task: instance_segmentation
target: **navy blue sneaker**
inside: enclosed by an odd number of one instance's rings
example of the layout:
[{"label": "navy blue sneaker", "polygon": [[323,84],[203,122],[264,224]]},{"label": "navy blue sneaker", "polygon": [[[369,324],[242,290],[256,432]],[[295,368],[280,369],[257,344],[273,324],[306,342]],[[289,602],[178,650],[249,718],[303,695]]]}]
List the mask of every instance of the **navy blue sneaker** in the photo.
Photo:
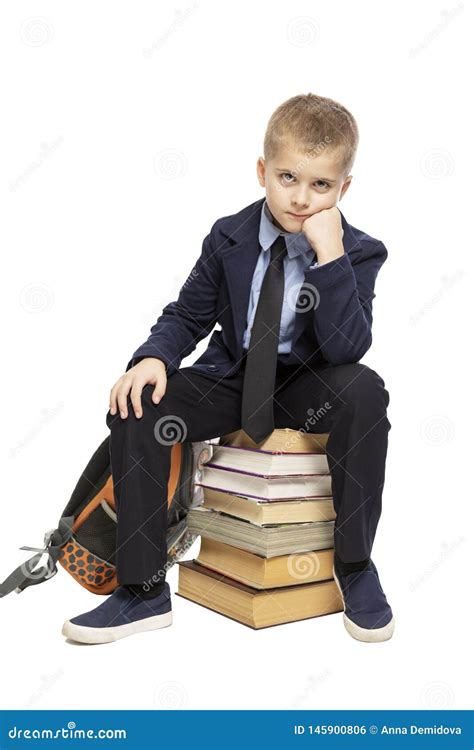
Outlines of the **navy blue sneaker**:
[{"label": "navy blue sneaker", "polygon": [[94,609],[64,622],[62,634],[68,638],[82,643],[95,644],[110,642],[137,633],[166,627],[172,624],[172,611],[169,585],[166,581],[163,590],[158,596],[147,600],[143,600],[125,586],[118,586],[115,590],[107,599]]},{"label": "navy blue sneaker", "polygon": [[351,573],[347,575],[341,575],[335,560],[333,570],[334,578],[341,594],[344,606],[343,620],[346,629],[353,638],[366,642],[380,642],[392,638],[395,624],[392,611],[380,584],[377,569],[371,560],[364,570]]}]

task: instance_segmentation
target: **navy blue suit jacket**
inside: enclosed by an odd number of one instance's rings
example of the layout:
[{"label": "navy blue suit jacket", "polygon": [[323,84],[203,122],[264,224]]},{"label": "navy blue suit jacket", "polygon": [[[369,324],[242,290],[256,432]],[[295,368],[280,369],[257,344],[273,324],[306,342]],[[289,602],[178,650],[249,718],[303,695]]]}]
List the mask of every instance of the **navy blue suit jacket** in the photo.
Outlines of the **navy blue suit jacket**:
[{"label": "navy blue suit jacket", "polygon": [[[194,370],[218,379],[232,375],[239,368],[244,351],[242,344],[253,275],[261,249],[258,239],[261,211],[264,197],[235,214],[217,219],[203,242],[201,254],[180,291],[177,300],[166,305],[156,323],[152,326],[149,338],[134,353],[127,365],[127,371],[144,357],[158,357],[165,363],[168,376],[177,371],[183,358],[192,352],[199,341],[209,335],[218,323],[222,328],[213,332],[206,350],[190,367]],[[279,361],[289,364],[328,362],[334,365],[359,361],[372,344],[372,304],[376,277],[388,254],[383,243],[348,224],[341,212],[344,255],[319,267],[306,271],[297,309],[304,310],[296,313],[294,334],[291,352],[278,355]],[[308,300],[316,301],[312,307]]]}]

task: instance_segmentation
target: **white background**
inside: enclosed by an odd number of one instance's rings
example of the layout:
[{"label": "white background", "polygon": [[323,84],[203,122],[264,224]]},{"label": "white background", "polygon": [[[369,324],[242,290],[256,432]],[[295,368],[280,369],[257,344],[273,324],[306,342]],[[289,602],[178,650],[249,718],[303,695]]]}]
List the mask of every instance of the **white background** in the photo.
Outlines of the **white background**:
[{"label": "white background", "polygon": [[[392,641],[372,645],[356,642],[344,631],[341,614],[255,631],[176,596],[178,567],[167,574],[173,595],[174,626],[99,647],[74,646],[61,636],[62,621],[96,606],[102,600],[78,586],[61,568],[53,580],[0,601],[2,640],[1,708],[163,709],[469,708],[466,662],[471,629],[470,481],[472,433],[471,306],[471,133],[466,99],[470,9],[460,3],[290,2],[101,2],[66,3],[43,0],[2,6],[0,26],[1,76],[2,336],[2,522],[0,528],[0,581],[33,553],[18,551],[21,545],[41,546],[44,531],[55,526],[86,463],[108,432],[105,422],[110,389],[166,304],[175,298],[201,252],[201,242],[217,218],[236,212],[263,195],[254,170],[272,110],[291,95],[312,92],[340,100],[357,117],[361,139],[352,185],[339,206],[349,222],[385,243],[390,254],[377,279],[372,347],[363,361],[381,374],[390,393],[390,433],[383,511],[372,555],[398,623]],[[191,364],[207,346],[204,340],[182,366]],[[198,540],[186,557],[198,556]]]}]

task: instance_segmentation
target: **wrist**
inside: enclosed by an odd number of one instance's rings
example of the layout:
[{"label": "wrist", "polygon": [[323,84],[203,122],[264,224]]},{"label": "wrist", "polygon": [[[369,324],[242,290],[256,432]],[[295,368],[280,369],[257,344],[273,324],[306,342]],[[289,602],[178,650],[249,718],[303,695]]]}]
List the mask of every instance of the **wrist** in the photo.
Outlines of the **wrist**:
[{"label": "wrist", "polygon": [[164,369],[166,369],[166,363],[164,361],[157,357],[153,357],[150,359],[153,359],[163,366]]},{"label": "wrist", "polygon": [[152,360],[159,363],[164,367],[162,368],[166,368],[166,363],[161,360],[160,358],[151,356],[146,356],[138,359],[138,361],[134,363],[137,364],[146,360]]},{"label": "wrist", "polygon": [[333,246],[322,249],[315,251],[316,257],[320,265],[322,265],[343,256],[344,254],[344,248],[342,242]]}]

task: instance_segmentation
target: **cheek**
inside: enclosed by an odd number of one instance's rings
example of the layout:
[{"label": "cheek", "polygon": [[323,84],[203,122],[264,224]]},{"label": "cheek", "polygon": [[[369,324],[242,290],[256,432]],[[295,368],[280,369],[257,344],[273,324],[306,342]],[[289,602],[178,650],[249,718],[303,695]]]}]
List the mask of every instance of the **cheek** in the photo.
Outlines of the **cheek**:
[{"label": "cheek", "polygon": [[331,193],[323,194],[325,195],[318,196],[317,201],[317,209],[318,211],[327,209],[332,207],[336,205],[337,201],[337,193],[331,191]]},{"label": "cheek", "polygon": [[279,182],[273,179],[268,188],[269,192],[275,202],[282,201],[284,190],[284,186]]},{"label": "cheek", "polygon": [[266,185],[266,196],[267,204],[273,216],[280,215],[283,210],[283,194],[276,189],[272,186]]}]

